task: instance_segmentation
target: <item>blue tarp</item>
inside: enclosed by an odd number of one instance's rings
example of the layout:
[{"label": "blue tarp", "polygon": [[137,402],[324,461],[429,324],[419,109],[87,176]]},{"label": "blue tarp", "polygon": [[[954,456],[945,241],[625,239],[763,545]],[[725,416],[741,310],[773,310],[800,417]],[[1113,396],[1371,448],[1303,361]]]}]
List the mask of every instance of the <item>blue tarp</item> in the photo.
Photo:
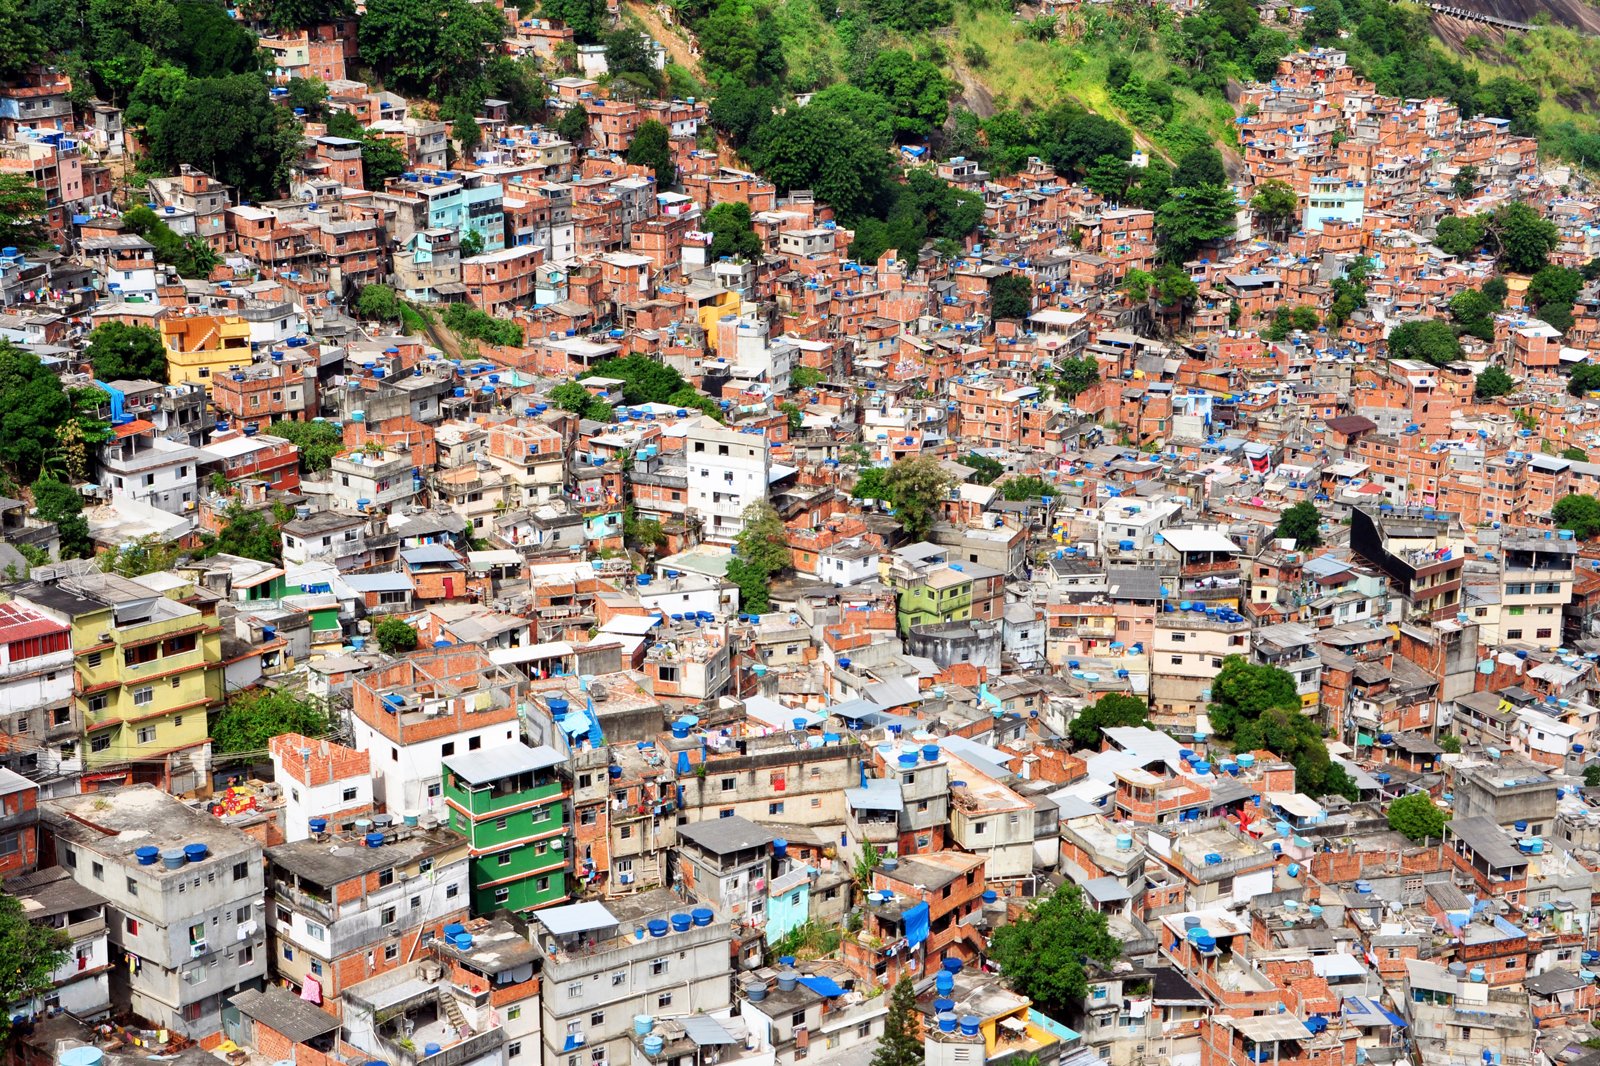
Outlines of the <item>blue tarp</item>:
[{"label": "blue tarp", "polygon": [[819,994],[830,998],[839,996],[844,994],[845,990],[830,978],[823,976],[801,976],[799,982]]},{"label": "blue tarp", "polygon": [[1382,1014],[1387,1017],[1391,1024],[1399,1028],[1405,1028],[1407,1023],[1404,1020],[1381,1004],[1378,1004],[1379,1009]]},{"label": "blue tarp", "polygon": [[927,902],[921,902],[905,912],[903,918],[905,925],[907,942],[909,946],[914,947],[926,941],[929,935],[930,909]]}]

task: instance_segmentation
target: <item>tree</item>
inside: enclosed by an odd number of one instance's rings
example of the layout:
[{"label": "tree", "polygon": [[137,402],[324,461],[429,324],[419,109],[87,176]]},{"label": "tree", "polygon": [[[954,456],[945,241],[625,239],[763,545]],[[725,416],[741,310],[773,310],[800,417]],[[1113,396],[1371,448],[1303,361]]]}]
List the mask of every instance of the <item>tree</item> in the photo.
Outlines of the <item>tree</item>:
[{"label": "tree", "polygon": [[1479,399],[1490,399],[1509,395],[1516,390],[1516,382],[1506,371],[1496,366],[1490,366],[1477,376],[1474,388],[1475,396]]},{"label": "tree", "polygon": [[394,655],[401,655],[415,650],[418,645],[418,634],[416,629],[399,617],[390,615],[377,622],[373,628],[373,635],[383,653]]},{"label": "tree", "polygon": [[1294,540],[1297,550],[1305,550],[1313,548],[1321,544],[1320,526],[1321,517],[1314,504],[1308,501],[1301,501],[1283,511],[1273,534],[1274,538]]},{"label": "tree", "polygon": [[1206,185],[1228,186],[1228,177],[1220,153],[1213,147],[1207,145],[1192,149],[1180,157],[1172,178],[1172,184],[1183,189]]},{"label": "tree", "polygon": [[1545,266],[1548,256],[1560,243],[1560,235],[1557,226],[1526,203],[1518,201],[1503,206],[1494,213],[1491,228],[1499,246],[1501,266],[1509,272],[1533,274]]},{"label": "tree", "polygon": [[1287,225],[1298,216],[1298,197],[1293,187],[1280,179],[1270,179],[1257,187],[1257,191],[1250,201],[1251,209],[1266,221],[1269,233],[1281,237],[1287,230]]},{"label": "tree", "polygon": [[623,397],[628,404],[660,403],[677,403],[673,398],[687,385],[680,372],[643,354],[636,353],[623,358],[611,358],[594,365],[585,377],[615,378],[623,382],[620,388]]},{"label": "tree", "polygon": [[44,522],[52,523],[57,527],[61,558],[88,558],[94,554],[94,547],[89,535],[88,525],[83,516],[83,497],[75,488],[64,482],[51,478],[35,481],[32,491],[37,517]]},{"label": "tree", "polygon": [[919,1033],[919,1014],[915,992],[909,972],[902,972],[892,991],[883,1029],[869,1066],[921,1066],[925,1058],[923,1043]]},{"label": "tree", "polygon": [[310,28],[354,15],[353,7],[348,0],[252,0],[250,7],[253,14],[271,27],[279,31],[299,28]]},{"label": "tree", "polygon": [[650,167],[654,173],[658,187],[663,188],[674,183],[676,178],[676,168],[673,162],[669,131],[665,125],[655,119],[647,119],[639,125],[630,144],[627,159],[630,164]]},{"label": "tree", "polygon": [[1108,930],[1106,916],[1085,905],[1080,887],[1068,881],[1057,888],[1050,896],[1035,902],[1024,916],[993,931],[990,954],[1015,990],[1031,998],[1042,1012],[1057,1018],[1080,1008],[1088,989],[1086,965],[1091,960],[1107,964],[1121,955],[1121,944]]},{"label": "tree", "polygon": [[969,479],[977,484],[984,485],[991,484],[1004,474],[1004,467],[999,461],[975,452],[970,452],[955,461],[975,471]]},{"label": "tree", "polygon": [[1588,540],[1600,533],[1600,503],[1594,496],[1586,494],[1569,494],[1556,502],[1552,509],[1552,520],[1558,528],[1572,530],[1579,539]]},{"label": "tree", "polygon": [[6,172],[0,174],[0,240],[4,245],[26,249],[38,248],[44,241],[43,219],[46,207],[45,195],[25,174]]},{"label": "tree", "polygon": [[736,540],[737,554],[728,567],[728,577],[741,587],[741,605],[753,611],[766,611],[770,605],[770,585],[773,578],[791,565],[786,529],[776,511],[763,499],[749,505],[742,514],[743,527]]},{"label": "tree", "polygon": [[1391,331],[1387,341],[1388,358],[1421,360],[1435,366],[1444,366],[1460,359],[1462,354],[1461,347],[1453,329],[1446,323],[1436,320],[1404,322]]},{"label": "tree", "polygon": [[1428,839],[1441,837],[1446,819],[1444,813],[1424,791],[1403,796],[1391,802],[1388,809],[1387,818],[1389,827],[1415,842],[1422,842]]},{"label": "tree", "polygon": [[152,533],[123,545],[113,552],[103,553],[98,560],[101,571],[130,578],[169,570],[176,564],[181,551],[175,543],[165,541]]},{"label": "tree", "polygon": [[991,316],[996,320],[1022,320],[1032,314],[1033,284],[1025,274],[1003,274],[991,282]]},{"label": "tree", "polygon": [[1547,323],[1564,333],[1571,329],[1574,322],[1572,308],[1583,286],[1583,280],[1579,271],[1564,267],[1549,265],[1538,270],[1530,280],[1526,292],[1527,301]]},{"label": "tree", "polygon": [[1252,664],[1241,656],[1235,655],[1226,658],[1211,687],[1212,700],[1208,708],[1212,729],[1223,739],[1231,738],[1240,726],[1255,720],[1267,709],[1275,707],[1299,707],[1301,702],[1292,676],[1284,670],[1264,664]]},{"label": "tree", "polygon": [[310,76],[292,78],[287,87],[287,103],[292,109],[297,110],[308,120],[315,121],[322,119],[327,107],[328,97],[327,85],[320,79]]},{"label": "tree", "polygon": [[1132,727],[1149,725],[1147,703],[1135,697],[1119,693],[1108,693],[1092,704],[1079,711],[1069,724],[1068,735],[1074,750],[1098,749],[1104,729],[1115,727]]},{"label": "tree", "polygon": [[102,381],[125,380],[147,380],[165,383],[167,374],[166,350],[159,332],[149,327],[125,324],[119,321],[106,321],[91,332],[84,354],[93,367],[96,378]]},{"label": "tree", "polygon": [[329,711],[319,704],[295,697],[289,690],[277,688],[261,688],[234,693],[210,727],[214,748],[219,754],[264,753],[272,737],[294,732],[309,737],[322,737],[331,731],[333,721]]},{"label": "tree", "polygon": [[1577,365],[1569,376],[1567,391],[1574,396],[1581,396],[1593,391],[1600,391],[1600,364],[1584,362]]},{"label": "tree", "polygon": [[604,47],[607,71],[613,75],[627,72],[645,74],[654,80],[658,75],[646,46],[647,38],[639,31],[629,28],[622,28],[604,34],[602,40]]},{"label": "tree", "polygon": [[781,80],[785,66],[782,40],[778,26],[770,12],[760,7],[752,0],[718,0],[713,9],[694,25],[701,42],[715,42],[715,47],[706,49],[701,58],[702,67],[711,83],[720,88],[736,85],[776,84]]},{"label": "tree", "polygon": [[780,193],[807,188],[846,218],[857,218],[887,204],[889,157],[868,133],[836,113],[808,106],[792,108],[773,116],[754,133],[746,147],[745,156],[754,169],[776,185]]},{"label": "tree", "polygon": [[930,531],[951,486],[951,478],[933,457],[913,456],[899,460],[890,467],[884,479],[884,488],[903,529],[912,540],[923,540]]},{"label": "tree", "polygon": [[1474,194],[1479,177],[1479,171],[1476,166],[1468,164],[1460,167],[1456,175],[1452,178],[1451,185],[1452,190],[1459,199],[1469,199]]},{"label": "tree", "polygon": [[[67,932],[29,919],[18,896],[4,893],[0,895],[0,1001],[8,1005],[18,1004],[49,991],[54,986],[53,975],[67,958],[73,941]],[[11,1011],[0,1011],[0,1043],[7,1042],[11,1033]]]},{"label": "tree", "polygon": [[254,73],[211,78],[191,78],[185,83],[172,108],[152,116],[147,128],[150,157],[158,167],[173,173],[185,162],[206,171],[225,184],[238,186],[244,196],[265,200],[281,186],[284,165],[298,152],[301,132],[288,111],[271,103],[263,80]]},{"label": "tree", "polygon": [[1010,478],[1000,484],[1003,498],[1009,502],[1019,502],[1037,500],[1045,496],[1054,496],[1056,486],[1035,474]]},{"label": "tree", "polygon": [[1109,200],[1118,201],[1125,195],[1130,179],[1131,166],[1124,160],[1116,156],[1104,155],[1093,161],[1084,179],[1084,184],[1097,194]]},{"label": "tree", "polygon": [[875,93],[887,101],[893,113],[896,137],[923,137],[942,126],[948,114],[948,98],[951,86],[936,64],[913,57],[909,52],[891,49],[879,53],[868,66],[858,82],[862,89]]},{"label": "tree", "polygon": [[[735,148],[742,148],[759,128],[771,118],[778,103],[777,93],[769,87],[734,84],[721,88],[711,102],[708,113],[709,120],[715,128],[726,133]],[[836,86],[817,94],[812,102],[832,91]]]},{"label": "tree", "polygon": [[1194,187],[1177,187],[1171,191],[1171,198],[1155,209],[1158,238],[1169,262],[1181,262],[1190,258],[1203,244],[1234,236],[1237,228],[1237,201],[1232,189],[1222,185],[1203,185]]},{"label": "tree", "polygon": [[56,448],[60,427],[72,416],[72,407],[57,376],[44,366],[37,355],[17,348],[0,339],[0,395],[6,399],[0,406],[0,461],[19,483],[29,483],[36,479],[45,460]]},{"label": "tree", "polygon": [[1308,333],[1316,329],[1320,323],[1317,313],[1313,308],[1301,305],[1293,307],[1281,306],[1274,312],[1272,321],[1262,336],[1273,342],[1285,340],[1292,332],[1299,331]]},{"label": "tree", "polygon": [[398,321],[401,317],[399,300],[393,288],[387,285],[374,283],[363,287],[358,297],[356,311],[361,318],[387,322]]},{"label": "tree", "polygon": [[[792,389],[801,390],[813,388],[821,384],[827,380],[827,375],[821,370],[806,366],[797,366],[792,369],[790,377],[790,385]],[[731,204],[727,206],[745,206],[748,211],[747,205],[737,204]]]},{"label": "tree", "polygon": [[1561,458],[1571,461],[1580,462],[1588,462],[1588,457],[1587,452],[1581,448],[1573,446],[1569,446],[1561,450]]},{"label": "tree", "polygon": [[23,74],[46,56],[47,44],[40,27],[31,22],[21,0],[0,0],[0,79],[13,79]]},{"label": "tree", "polygon": [[588,133],[590,119],[587,111],[580,102],[573,105],[563,113],[556,123],[555,131],[560,138],[575,145],[581,145]]},{"label": "tree", "polygon": [[581,418],[609,422],[613,413],[612,406],[593,394],[583,385],[574,381],[568,381],[554,387],[549,394],[549,399],[552,404],[562,410],[577,414]]},{"label": "tree", "polygon": [[1591,788],[1600,787],[1600,763],[1592,763],[1584,768],[1583,777],[1585,786]]},{"label": "tree", "polygon": [[1443,752],[1447,754],[1460,754],[1462,750],[1462,744],[1460,738],[1452,733],[1440,733],[1436,739]]},{"label": "tree", "polygon": [[606,18],[606,0],[541,0],[540,11],[543,16],[561,21],[565,26],[573,31],[577,44],[597,43]]},{"label": "tree", "polygon": [[1464,259],[1473,257],[1483,245],[1486,233],[1484,216],[1446,216],[1437,222],[1434,243],[1448,255]]},{"label": "tree", "polygon": [[1492,341],[1494,336],[1493,317],[1496,308],[1494,302],[1479,289],[1463,289],[1452,297],[1449,304],[1452,317],[1463,335],[1470,335],[1486,341]]},{"label": "tree", "polygon": [[887,482],[888,469],[881,467],[869,467],[859,471],[849,493],[852,498],[862,500],[890,500]]},{"label": "tree", "polygon": [[309,474],[329,469],[333,458],[345,450],[342,434],[337,426],[332,423],[323,421],[294,421],[284,420],[272,422],[268,428],[268,433],[288,441],[298,447],[301,470]]},{"label": "tree", "polygon": [[818,108],[846,118],[867,134],[873,142],[886,149],[893,144],[897,127],[895,111],[890,101],[878,92],[842,81],[814,94],[806,106]]},{"label": "tree", "polygon": [[405,171],[406,157],[401,147],[384,135],[374,131],[367,131],[360,136],[364,187],[372,191],[382,190],[390,179],[397,177]]},{"label": "tree", "polygon": [[225,510],[223,527],[217,534],[201,533],[201,546],[195,554],[201,559],[221,554],[227,554],[275,564],[281,562],[282,550],[279,515],[265,511],[248,511],[236,500]]},{"label": "tree", "polygon": [[492,46],[497,45],[507,30],[504,14],[495,6],[472,3],[468,0],[369,0],[359,26],[361,58],[383,74],[391,89],[443,99],[451,89],[470,83],[483,69]]}]

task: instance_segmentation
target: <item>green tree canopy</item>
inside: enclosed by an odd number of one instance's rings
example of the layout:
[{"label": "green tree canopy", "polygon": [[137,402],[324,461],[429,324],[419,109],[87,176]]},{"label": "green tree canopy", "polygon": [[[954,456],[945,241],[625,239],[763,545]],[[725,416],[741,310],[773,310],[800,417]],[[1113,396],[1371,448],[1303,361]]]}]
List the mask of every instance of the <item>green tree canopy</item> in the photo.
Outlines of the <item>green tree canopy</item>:
[{"label": "green tree canopy", "polygon": [[884,477],[884,488],[903,529],[912,540],[922,540],[927,536],[938,516],[940,507],[948,495],[952,480],[936,460],[929,456],[911,456],[895,462]]},{"label": "green tree canopy", "polygon": [[1440,219],[1436,226],[1434,243],[1447,254],[1462,259],[1473,258],[1483,245],[1487,234],[1484,216],[1447,216]]},{"label": "green tree canopy", "polygon": [[555,131],[559,137],[575,145],[582,145],[587,137],[591,117],[581,103],[575,103],[563,113],[557,121]]},{"label": "green tree canopy", "polygon": [[1031,998],[1042,1012],[1058,1018],[1080,1008],[1088,990],[1086,962],[1110,963],[1121,955],[1122,945],[1108,930],[1106,917],[1085,904],[1080,887],[1068,881],[1057,888],[1050,896],[1036,901],[1023,917],[993,931],[990,954],[1014,989]]},{"label": "green tree canopy", "polygon": [[1580,396],[1592,391],[1600,391],[1600,364],[1585,362],[1577,365],[1570,374],[1568,382],[1567,391],[1574,396]]},{"label": "green tree canopy", "polygon": [[1033,286],[1031,281],[1025,274],[1009,273],[994,278],[990,287],[992,317],[997,320],[1024,320],[1032,314]]},{"label": "green tree canopy", "polygon": [[636,353],[625,357],[607,359],[595,365],[584,377],[614,378],[622,381],[621,392],[624,400],[631,405],[650,403],[676,403],[672,398],[688,384],[679,371],[644,354]]},{"label": "green tree canopy", "polygon": [[329,469],[333,458],[345,450],[342,434],[339,428],[332,423],[323,421],[300,421],[283,420],[272,422],[267,430],[269,434],[289,441],[298,448],[301,469],[307,473],[315,473]]},{"label": "green tree canopy", "polygon": [[1445,814],[1424,791],[1403,796],[1391,802],[1388,809],[1387,818],[1389,827],[1416,842],[1441,837],[1446,819]]},{"label": "green tree canopy", "polygon": [[57,525],[61,558],[87,558],[95,554],[86,520],[83,516],[83,497],[73,486],[52,477],[35,482],[31,488],[38,519]]},{"label": "green tree canopy", "polygon": [[287,164],[299,153],[300,129],[288,111],[271,103],[262,77],[252,73],[187,79],[171,108],[153,114],[147,126],[149,154],[157,166],[174,173],[181,164],[190,164],[239,189],[246,198],[268,198],[281,186]]},{"label": "green tree canopy", "polygon": [[1180,158],[1172,178],[1173,185],[1184,189],[1206,185],[1228,186],[1228,178],[1220,153],[1213,147],[1208,145],[1191,149]]},{"label": "green tree canopy", "polygon": [[[472,81],[483,70],[491,48],[503,38],[508,28],[503,13],[492,5],[478,4],[463,0],[369,0],[359,26],[361,58],[382,74],[391,89],[443,99],[451,90]],[[569,23],[581,35],[579,26]]]},{"label": "green tree canopy", "polygon": [[1600,503],[1594,496],[1586,494],[1568,494],[1553,505],[1552,518],[1557,527],[1572,530],[1579,539],[1588,541],[1600,533]]},{"label": "green tree canopy", "polygon": [[559,20],[573,32],[578,44],[590,44],[599,42],[602,29],[606,23],[606,0],[541,0],[539,10],[544,17]]},{"label": "green tree canopy", "polygon": [[970,479],[977,484],[989,485],[1004,474],[1004,467],[999,461],[975,452],[970,452],[956,460],[962,465],[971,468],[974,472]]},{"label": "green tree canopy", "polygon": [[373,635],[383,653],[394,655],[402,655],[416,649],[419,641],[418,631],[398,616],[390,615],[378,621],[373,628]]},{"label": "green tree canopy", "polygon": [[102,381],[127,380],[146,380],[165,383],[167,374],[166,350],[159,332],[149,327],[125,324],[119,321],[106,321],[92,331],[84,354],[94,368],[95,377]]},{"label": "green tree canopy", "polygon": [[1156,209],[1157,238],[1170,262],[1181,262],[1191,258],[1205,243],[1233,236],[1237,228],[1237,198],[1230,187],[1219,184],[1209,184],[1191,187],[1177,187],[1171,190],[1171,197]]},{"label": "green tree canopy", "polygon": [[1036,500],[1044,496],[1054,496],[1056,489],[1052,483],[1036,475],[1013,476],[1000,483],[1003,498],[1010,502],[1018,502]]},{"label": "green tree canopy", "polygon": [[1500,262],[1505,269],[1513,272],[1533,274],[1546,265],[1548,256],[1559,245],[1560,237],[1558,227],[1525,202],[1517,201],[1501,207],[1494,213],[1492,227],[1500,252]]},{"label": "green tree canopy", "polygon": [[276,515],[266,511],[247,511],[235,500],[224,514],[224,524],[217,534],[201,533],[202,544],[196,555],[201,558],[222,554],[234,555],[263,562],[281,563],[282,552],[280,525]]},{"label": "green tree canopy", "polygon": [[1279,179],[1271,179],[1260,184],[1250,202],[1251,209],[1266,222],[1269,232],[1278,235],[1284,234],[1299,214],[1298,196],[1292,186]]},{"label": "green tree canopy", "polygon": [[398,321],[401,317],[399,300],[393,288],[387,285],[374,283],[363,287],[358,295],[356,311],[361,318],[389,322]]},{"label": "green tree canopy", "polygon": [[1447,323],[1435,320],[1405,322],[1393,329],[1386,342],[1389,358],[1421,360],[1435,366],[1444,366],[1461,359],[1462,349],[1454,331]]},{"label": "green tree canopy", "polygon": [[1256,719],[1266,710],[1273,707],[1292,707],[1298,709],[1301,702],[1292,676],[1282,669],[1262,664],[1253,664],[1236,655],[1227,657],[1211,685],[1212,701],[1208,708],[1212,729],[1223,739],[1231,738],[1240,726]]},{"label": "green tree canopy", "polygon": [[709,253],[710,260],[715,261],[726,256],[745,261],[755,261],[762,255],[763,245],[754,229],[748,203],[731,201],[717,204],[706,213],[703,228],[712,234],[713,238]]},{"label": "green tree canopy", "polygon": [[352,16],[355,10],[349,0],[252,0],[249,6],[253,14],[271,27],[280,31],[298,28],[310,28]]},{"label": "green tree canopy", "polygon": [[1305,550],[1313,548],[1321,544],[1320,526],[1321,517],[1314,504],[1308,501],[1302,501],[1291,506],[1283,511],[1273,534],[1275,538],[1285,538],[1294,540],[1298,550]]},{"label": "green tree canopy", "polygon": [[743,526],[736,540],[737,553],[728,566],[727,575],[741,590],[740,605],[757,613],[770,608],[770,590],[772,579],[790,566],[791,559],[787,542],[787,531],[777,513],[766,500],[758,500],[748,506],[742,514]]},{"label": "green tree canopy", "polygon": [[1068,736],[1074,750],[1099,750],[1104,729],[1115,727],[1149,726],[1147,702],[1122,693],[1108,693],[1094,703],[1082,709],[1069,723]]},{"label": "green tree canopy", "polygon": [[18,482],[29,483],[36,479],[47,456],[56,450],[59,429],[73,414],[72,406],[57,376],[42,364],[35,354],[21,350],[0,339],[0,394],[7,401],[0,405],[0,460]]},{"label": "green tree canopy", "polygon": [[942,126],[948,114],[948,96],[952,87],[936,64],[913,57],[909,52],[891,49],[877,54],[860,78],[857,84],[887,101],[892,112],[896,137],[923,137]]},{"label": "green tree canopy", "polygon": [[1490,366],[1477,376],[1474,388],[1475,395],[1480,399],[1489,399],[1510,395],[1516,389],[1516,382],[1506,371],[1497,366]]},{"label": "green tree canopy", "polygon": [[[814,94],[806,106],[819,108],[846,118],[869,136],[873,142],[887,149],[894,141],[897,129],[895,110],[889,99],[879,93],[848,82],[839,82]],[[766,113],[760,117],[762,121],[771,116],[771,107],[769,103]],[[765,94],[769,90],[756,90],[757,94]],[[765,101],[765,95],[758,97]]]},{"label": "green tree canopy", "polygon": [[314,702],[299,698],[287,690],[278,688],[261,688],[234,693],[211,725],[212,740],[218,754],[264,753],[271,738],[287,733],[296,733],[310,737],[321,737],[328,734],[333,725],[330,711]]},{"label": "green tree canopy", "polygon": [[[52,990],[54,972],[67,960],[73,940],[67,932],[30,920],[17,896],[0,892],[0,1003],[17,1004]],[[8,1042],[12,1024],[9,1010],[0,1012],[0,1042]]]},{"label": "green tree canopy", "polygon": [[39,247],[45,240],[43,221],[46,208],[45,194],[25,175],[13,172],[0,173],[0,242],[7,246],[32,249]]},{"label": "green tree canopy", "polygon": [[1538,270],[1530,280],[1526,292],[1527,302],[1547,323],[1564,333],[1571,329],[1574,322],[1573,307],[1584,284],[1580,271],[1564,267],[1548,265]]},{"label": "green tree canopy", "polygon": [[886,205],[889,157],[869,135],[841,114],[809,106],[793,107],[764,123],[752,136],[745,150],[746,159],[784,194],[793,189],[811,189],[818,199],[833,206],[845,218],[857,218]]},{"label": "green tree canopy", "polygon": [[664,189],[676,181],[676,167],[673,160],[669,129],[662,123],[653,119],[647,119],[638,126],[629,147],[627,158],[630,164],[650,167],[656,179],[658,187]]},{"label": "green tree canopy", "polygon": [[1486,341],[1492,341],[1494,336],[1493,316],[1497,308],[1496,304],[1479,289],[1464,289],[1452,296],[1449,305],[1452,318],[1463,335],[1470,335]]},{"label": "green tree canopy", "polygon": [[581,418],[605,422],[610,422],[614,413],[612,406],[590,392],[588,388],[575,381],[568,381],[554,387],[549,394],[550,402],[559,409],[576,414]]},{"label": "green tree canopy", "polygon": [[[772,118],[779,101],[777,93],[769,87],[732,84],[720,89],[711,102],[708,112],[709,121],[717,129],[727,134],[735,148],[742,148],[762,125]],[[836,89],[853,93],[862,93],[859,89],[842,83],[816,94],[813,103]],[[892,126],[887,124],[888,110],[885,102],[882,109],[885,122],[884,138],[892,137]],[[847,110],[831,99],[826,106],[830,110]]]},{"label": "green tree canopy", "polygon": [[892,991],[882,1034],[872,1057],[870,1066],[921,1066],[926,1058],[919,1030],[919,1012],[914,988],[909,972],[903,972]]}]

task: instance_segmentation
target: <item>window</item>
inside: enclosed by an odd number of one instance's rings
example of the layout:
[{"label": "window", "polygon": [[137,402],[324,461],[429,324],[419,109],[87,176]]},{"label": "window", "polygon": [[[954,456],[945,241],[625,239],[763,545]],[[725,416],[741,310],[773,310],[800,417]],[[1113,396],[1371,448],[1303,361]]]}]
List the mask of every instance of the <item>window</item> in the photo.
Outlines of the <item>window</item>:
[{"label": "window", "polygon": [[790,1023],[794,1026],[802,1026],[806,1024],[806,1014],[804,1010],[793,1012]]},{"label": "window", "polygon": [[567,994],[569,999],[574,999],[581,998],[583,993],[583,986],[582,982],[575,982],[567,985]]},{"label": "window", "polygon": [[384,958],[386,962],[393,962],[398,958],[399,952],[399,948],[398,944],[390,944],[385,946],[384,953]]},{"label": "window", "polygon": [[378,872],[377,881],[379,887],[387,887],[394,883],[395,876],[393,868],[389,868]]},{"label": "window", "polygon": [[320,961],[312,959],[310,963],[311,972],[315,975],[320,976],[323,974],[323,967]]},{"label": "window", "polygon": [[657,960],[651,963],[651,976],[660,976],[666,974],[669,970],[669,964],[668,960]]},{"label": "window", "polygon": [[103,733],[95,736],[91,740],[91,752],[103,752],[109,749],[111,743],[109,734]]},{"label": "window", "polygon": [[658,996],[658,1008],[665,1008],[671,1005],[673,997],[669,991]]},{"label": "window", "polygon": [[342,799],[345,802],[357,801],[358,791],[355,787],[343,789]]},{"label": "window", "polygon": [[138,729],[136,735],[138,743],[143,744],[151,744],[155,742],[157,733],[155,726],[146,726]]},{"label": "window", "polygon": [[323,926],[316,923],[307,921],[306,926],[306,933],[309,938],[319,941],[324,941],[326,938],[326,932]]},{"label": "window", "polygon": [[784,803],[780,801],[769,803],[769,815],[780,815],[784,813]]},{"label": "window", "polygon": [[91,869],[92,875],[96,880],[103,880],[104,870],[103,865],[99,862],[94,862]]},{"label": "window", "polygon": [[626,982],[626,971],[617,971],[612,974],[611,979],[612,987],[622,987]]},{"label": "window", "polygon": [[498,903],[508,902],[510,890],[506,887],[501,887],[494,890],[494,901]]},{"label": "window", "polygon": [[135,690],[133,696],[133,701],[135,706],[147,706],[153,702],[153,686],[145,686]]},{"label": "window", "polygon": [[722,791],[733,791],[736,787],[736,779],[731,777],[721,778],[720,786]]},{"label": "window", "polygon": [[232,871],[232,879],[235,881],[241,881],[247,878],[249,871],[249,866],[248,862],[239,862],[234,864]]},{"label": "window", "polygon": [[128,935],[138,936],[138,920],[130,916],[125,918],[125,929]]},{"label": "window", "polygon": [[247,905],[236,909],[235,914],[235,923],[242,924],[250,920],[250,907]]},{"label": "window", "polygon": [[482,742],[482,737],[473,737],[468,739],[468,746],[469,750],[480,750]]},{"label": "window", "polygon": [[550,885],[550,876],[541,876],[536,879],[535,884],[536,891],[541,892],[549,891]]},{"label": "window", "polygon": [[507,1054],[509,1058],[515,1058],[521,1056],[522,1052],[522,1044],[519,1040],[507,1044]]},{"label": "window", "polygon": [[446,890],[446,898],[452,899],[457,897],[459,893],[459,885],[455,884],[450,884]]},{"label": "window", "polygon": [[497,865],[502,866],[507,866],[511,864],[511,852],[504,852],[497,855]]},{"label": "window", "polygon": [[455,746],[454,742],[445,742],[441,748],[441,753],[442,757],[447,757],[455,755]]},{"label": "window", "polygon": [[98,713],[104,711],[108,704],[108,696],[102,693],[91,696],[87,702],[88,710],[92,713]]},{"label": "window", "polygon": [[522,1010],[521,1006],[512,1006],[507,1009],[506,1015],[507,1021],[514,1021],[520,1018]]},{"label": "window", "polygon": [[604,1024],[605,1015],[603,1011],[596,1011],[591,1013],[590,1022],[590,1026],[600,1026]]},{"label": "window", "polygon": [[383,908],[380,915],[381,924],[388,925],[395,923],[397,908],[392,905]]}]

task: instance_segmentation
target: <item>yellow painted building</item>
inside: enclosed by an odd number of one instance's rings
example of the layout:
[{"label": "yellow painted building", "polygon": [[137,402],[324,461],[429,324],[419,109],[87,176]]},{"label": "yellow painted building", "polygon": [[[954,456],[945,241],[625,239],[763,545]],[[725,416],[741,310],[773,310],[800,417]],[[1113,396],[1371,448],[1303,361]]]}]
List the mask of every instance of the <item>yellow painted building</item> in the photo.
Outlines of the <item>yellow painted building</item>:
[{"label": "yellow painted building", "polygon": [[237,315],[193,315],[167,318],[161,321],[160,328],[168,365],[168,383],[176,385],[193,382],[201,384],[209,391],[213,379],[229,373],[231,368],[248,366],[252,361],[250,345],[250,324]]},{"label": "yellow painted building", "polygon": [[14,598],[71,626],[75,673],[74,698],[85,731],[81,742],[85,781],[106,784],[152,782],[176,794],[203,786],[209,766],[208,710],[222,695],[221,637],[215,595],[169,573],[159,573],[132,580],[112,574],[94,573],[47,582],[33,582],[14,589]]}]

